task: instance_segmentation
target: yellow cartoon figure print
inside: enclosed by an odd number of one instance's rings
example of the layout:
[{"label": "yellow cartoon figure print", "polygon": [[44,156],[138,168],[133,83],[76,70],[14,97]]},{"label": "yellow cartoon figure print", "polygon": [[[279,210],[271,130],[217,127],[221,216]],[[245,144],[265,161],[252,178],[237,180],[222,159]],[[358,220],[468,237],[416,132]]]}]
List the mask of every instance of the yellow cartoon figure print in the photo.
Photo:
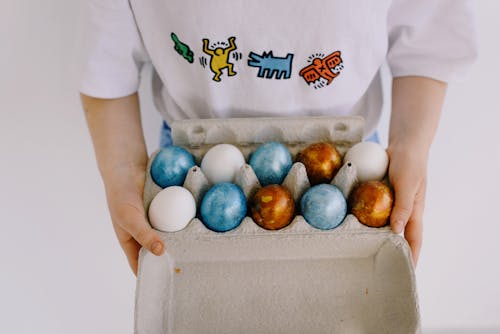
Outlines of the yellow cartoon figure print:
[{"label": "yellow cartoon figure print", "polygon": [[231,37],[228,39],[229,45],[226,43],[220,43],[215,44],[215,47],[210,48],[208,39],[203,39],[203,51],[210,56],[210,62],[209,62],[211,71],[214,73],[213,80],[219,82],[221,81],[222,70],[227,68],[227,76],[233,76],[237,74],[234,70],[234,64],[230,63],[229,60],[230,53],[235,50],[236,50],[235,37]]}]

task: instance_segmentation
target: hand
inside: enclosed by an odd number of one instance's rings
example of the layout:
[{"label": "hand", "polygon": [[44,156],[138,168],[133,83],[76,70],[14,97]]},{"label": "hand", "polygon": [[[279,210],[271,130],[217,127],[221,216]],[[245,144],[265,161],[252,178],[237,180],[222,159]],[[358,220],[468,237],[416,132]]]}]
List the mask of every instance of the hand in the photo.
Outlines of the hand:
[{"label": "hand", "polygon": [[446,83],[429,78],[414,76],[393,78],[392,99],[392,108],[390,125],[388,153],[390,157],[389,174],[390,181],[395,191],[395,204],[391,217],[391,226],[394,232],[399,233],[405,230],[405,237],[409,244],[415,267],[417,263],[422,243],[422,219],[425,201],[427,160],[430,147],[439,122],[440,115],[447,87]]},{"label": "hand", "polygon": [[403,145],[401,147],[393,148],[389,147],[388,152],[390,157],[389,174],[389,179],[395,193],[395,202],[390,220],[391,227],[394,232],[399,234],[404,231],[404,235],[409,244],[412,254],[414,266],[416,267],[422,243],[423,233],[423,214],[425,202],[426,182],[426,175],[427,155],[424,153],[417,153],[408,146]]},{"label": "hand", "polygon": [[142,199],[143,195],[146,167],[148,159],[146,146],[142,129],[138,94],[134,93],[128,96],[114,99],[100,99],[81,94],[82,104],[93,144],[100,173],[105,184],[108,205],[115,232],[134,273],[137,274],[138,264],[138,256],[141,245],[156,255],[161,255],[164,250],[164,245],[159,236],[149,225],[147,221]]},{"label": "hand", "polygon": [[108,205],[114,229],[119,242],[127,258],[132,271],[137,275],[139,251],[142,245],[154,254],[159,256],[164,252],[165,246],[158,234],[151,227],[147,221],[142,199],[144,186],[145,168],[141,167],[135,168],[125,167],[115,169],[104,178],[106,183],[106,190]]}]

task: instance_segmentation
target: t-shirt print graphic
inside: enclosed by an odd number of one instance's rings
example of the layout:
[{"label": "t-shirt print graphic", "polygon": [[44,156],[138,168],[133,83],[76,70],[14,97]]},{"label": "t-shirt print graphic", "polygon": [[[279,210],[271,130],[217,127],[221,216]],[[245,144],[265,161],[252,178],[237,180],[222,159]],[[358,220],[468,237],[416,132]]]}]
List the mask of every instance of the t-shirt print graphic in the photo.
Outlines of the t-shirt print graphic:
[{"label": "t-shirt print graphic", "polygon": [[315,89],[322,88],[330,84],[340,73],[344,67],[340,51],[336,51],[326,56],[324,54],[318,53],[313,55],[308,58],[309,65],[303,68],[298,74],[303,77],[306,83],[311,86],[312,85]]},{"label": "t-shirt print graphic", "polygon": [[[203,52],[210,56],[209,66],[214,75],[212,79],[217,82],[221,81],[222,70],[227,68],[227,76],[234,76],[238,73],[234,71],[234,64],[230,62],[230,58],[231,52],[237,49],[236,42],[235,44],[236,37],[232,36],[234,37],[229,37],[228,42],[218,42],[212,45],[210,45],[209,39],[205,38],[203,40]],[[206,64],[206,57],[202,57],[201,61],[202,65]]]},{"label": "t-shirt print graphic", "polygon": [[260,55],[254,52],[250,52],[248,62],[248,66],[253,67],[260,68],[256,76],[260,78],[272,79],[273,77],[276,79],[288,79],[291,77],[292,69],[293,53],[288,53],[286,57],[278,57],[273,55],[273,50],[268,52],[264,52]]}]

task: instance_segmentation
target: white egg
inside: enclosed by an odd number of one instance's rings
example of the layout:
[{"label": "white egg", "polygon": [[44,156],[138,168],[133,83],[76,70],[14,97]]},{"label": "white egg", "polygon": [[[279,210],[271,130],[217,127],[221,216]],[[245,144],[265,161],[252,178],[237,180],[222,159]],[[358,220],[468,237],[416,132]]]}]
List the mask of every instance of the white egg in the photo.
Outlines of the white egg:
[{"label": "white egg", "polygon": [[172,186],[164,189],[157,194],[152,201],[149,208],[148,214],[151,225],[156,229],[165,232],[175,232],[184,229],[188,224],[196,215],[196,203],[192,194],[185,188],[178,186]]},{"label": "white egg", "polygon": [[381,180],[386,175],[389,162],[389,158],[385,149],[379,144],[372,142],[362,142],[355,145],[348,150],[344,158],[344,163],[349,162],[353,163],[356,166],[358,181],[363,182],[374,180]]},{"label": "white egg", "polygon": [[202,159],[201,165],[201,169],[210,183],[214,184],[224,182],[233,182],[238,171],[245,163],[245,158],[239,149],[233,145],[227,144],[220,144],[209,149]]}]

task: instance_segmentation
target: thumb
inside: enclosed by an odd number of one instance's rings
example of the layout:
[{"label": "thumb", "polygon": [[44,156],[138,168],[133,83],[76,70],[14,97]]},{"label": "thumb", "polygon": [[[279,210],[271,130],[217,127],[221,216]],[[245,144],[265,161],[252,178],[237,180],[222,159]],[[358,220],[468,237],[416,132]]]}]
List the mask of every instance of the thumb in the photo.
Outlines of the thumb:
[{"label": "thumb", "polygon": [[392,229],[395,233],[401,233],[404,229],[411,216],[413,210],[413,206],[417,190],[413,182],[412,182],[406,178],[403,178],[396,181],[393,185],[395,193],[395,204],[392,211],[390,220],[390,224]]},{"label": "thumb", "polygon": [[150,226],[145,217],[144,211],[128,204],[127,206],[121,208],[118,214],[117,220],[120,226],[125,230],[142,246],[147,249],[152,253],[158,256],[163,254],[165,247],[163,242],[157,232]]}]

